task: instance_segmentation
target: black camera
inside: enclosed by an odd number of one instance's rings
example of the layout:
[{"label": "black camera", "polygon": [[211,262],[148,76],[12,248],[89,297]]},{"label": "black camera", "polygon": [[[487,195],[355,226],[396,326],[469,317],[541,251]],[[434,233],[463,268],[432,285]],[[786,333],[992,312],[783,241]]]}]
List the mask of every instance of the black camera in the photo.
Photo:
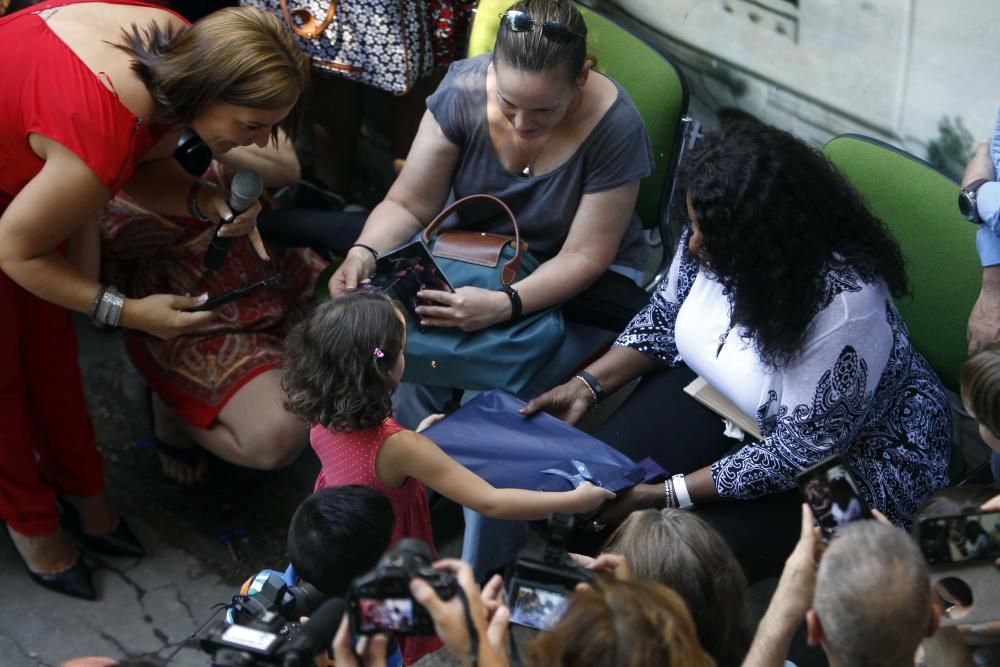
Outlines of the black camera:
[{"label": "black camera", "polygon": [[315,655],[324,649],[328,650],[343,614],[345,606],[342,598],[329,599],[321,605],[305,624],[291,623],[278,610],[259,607],[242,624],[230,624],[223,620],[216,621],[200,639],[200,646],[202,650],[212,655],[212,667],[251,667],[277,665],[284,667],[302,667],[315,665]]},{"label": "black camera", "polygon": [[507,599],[511,612],[511,622],[524,626],[545,631],[552,629],[564,613],[570,597],[579,583],[593,580],[593,573],[576,565],[569,556],[566,546],[574,525],[573,515],[554,513],[549,517],[547,541],[540,550],[518,558],[509,568],[507,574]]},{"label": "black camera", "polygon": [[366,635],[389,631],[398,635],[419,635],[432,636],[436,634],[431,618],[425,609],[413,599],[409,589],[409,581],[417,576],[431,585],[441,599],[448,600],[456,594],[457,582],[451,574],[434,570],[431,566],[433,556],[429,547],[419,540],[408,538],[399,541],[395,547],[383,555],[375,569],[353,581],[348,600],[349,616],[353,633]]}]

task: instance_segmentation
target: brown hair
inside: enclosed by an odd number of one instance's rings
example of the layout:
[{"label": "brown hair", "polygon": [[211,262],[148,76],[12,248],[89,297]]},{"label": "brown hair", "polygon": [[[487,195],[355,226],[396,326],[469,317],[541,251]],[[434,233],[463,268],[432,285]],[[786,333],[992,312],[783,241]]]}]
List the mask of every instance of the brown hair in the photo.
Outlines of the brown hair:
[{"label": "brown hair", "polygon": [[750,613],[747,603],[747,580],[730,547],[713,527],[693,513],[675,509],[654,510],[650,509],[632,513],[613,533],[605,546],[604,551],[620,554],[626,558],[632,579],[654,581],[674,589],[685,602],[693,618],[701,643],[719,664],[734,665],[742,663],[752,640]]},{"label": "brown hair", "polygon": [[285,342],[285,363],[282,385],[286,393],[285,408],[313,424],[340,431],[356,431],[376,426],[392,414],[391,397],[396,387],[392,372],[403,349],[406,326],[401,322],[398,308],[386,295],[357,291],[331,300],[320,305],[290,332]]},{"label": "brown hair", "polygon": [[979,348],[963,365],[960,372],[960,381],[962,400],[978,422],[984,425],[995,436],[1000,437],[1000,341]]},{"label": "brown hair", "polygon": [[162,28],[155,23],[142,28],[134,24],[128,29],[123,29],[125,44],[116,46],[134,58],[132,67],[151,93],[156,104],[152,122],[187,125],[211,103],[220,102],[261,110],[276,110],[292,105],[292,111],[271,133],[275,137],[279,126],[293,141],[302,122],[303,98],[309,79],[309,63],[295,43],[291,31],[275,16],[251,7],[230,7],[215,12],[182,29]]},{"label": "brown hair", "polygon": [[597,579],[587,589],[574,593],[562,618],[550,632],[542,634],[526,648],[527,664],[539,667],[590,667],[598,664],[604,667],[645,667],[649,665],[664,667],[713,667],[713,660],[699,646],[694,625],[682,599],[676,593],[662,585],[650,582],[616,581]]},{"label": "brown hair", "polygon": [[[493,52],[493,56],[521,71],[530,72],[549,72],[563,66],[567,68],[570,81],[574,81],[588,57],[596,63],[596,59],[588,55],[586,42],[587,26],[578,9],[569,0],[520,0],[509,7],[507,11],[523,11],[538,23],[531,31],[513,32],[502,21],[498,31]],[[584,37],[561,42],[545,37],[540,26],[544,22],[553,22],[563,25],[569,30]]]}]

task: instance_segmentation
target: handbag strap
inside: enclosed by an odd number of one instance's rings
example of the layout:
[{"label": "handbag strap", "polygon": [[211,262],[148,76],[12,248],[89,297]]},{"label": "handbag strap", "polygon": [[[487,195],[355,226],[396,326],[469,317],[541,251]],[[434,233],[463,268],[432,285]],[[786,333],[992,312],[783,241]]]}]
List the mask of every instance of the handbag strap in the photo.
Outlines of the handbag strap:
[{"label": "handbag strap", "polygon": [[[335,16],[337,4],[337,0],[333,0],[329,2],[327,13],[323,21],[318,25],[314,16],[305,8],[289,10],[287,0],[279,0],[280,8],[284,19],[291,30],[299,36],[305,39],[313,39],[323,34]],[[301,27],[293,20],[291,14],[295,14],[302,22]]]},{"label": "handbag strap", "polygon": [[504,285],[510,285],[516,278],[520,267],[522,250],[519,229],[515,216],[509,207],[500,198],[487,194],[472,194],[457,200],[437,215],[425,228],[422,235],[423,242],[429,245],[435,232],[452,213],[473,201],[479,200],[490,201],[498,205],[506,214],[514,230],[514,256],[503,265],[501,272],[501,280]]}]

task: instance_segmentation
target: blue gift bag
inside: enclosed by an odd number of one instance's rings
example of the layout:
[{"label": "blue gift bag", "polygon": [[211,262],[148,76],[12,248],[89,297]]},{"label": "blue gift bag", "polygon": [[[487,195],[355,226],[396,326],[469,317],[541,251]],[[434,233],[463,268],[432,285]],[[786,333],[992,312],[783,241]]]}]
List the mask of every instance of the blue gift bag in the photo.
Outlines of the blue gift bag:
[{"label": "blue gift bag", "polygon": [[545,413],[526,418],[516,412],[526,404],[509,394],[496,390],[480,394],[444,419],[422,433],[459,462],[496,487],[552,491],[570,490],[586,480],[617,493],[639,483],[666,474],[663,470],[648,460],[640,464],[601,441]]}]

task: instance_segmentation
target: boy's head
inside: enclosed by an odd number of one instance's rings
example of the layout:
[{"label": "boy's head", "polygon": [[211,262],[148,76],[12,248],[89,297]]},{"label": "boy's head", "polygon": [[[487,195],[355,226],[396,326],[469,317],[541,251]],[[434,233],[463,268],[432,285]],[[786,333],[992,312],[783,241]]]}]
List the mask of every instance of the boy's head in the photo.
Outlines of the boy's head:
[{"label": "boy's head", "polygon": [[325,595],[333,597],[344,595],[353,579],[373,568],[388,547],[395,519],[389,499],[383,493],[362,484],[320,489],[300,504],[292,518],[288,534],[288,548],[291,561],[298,576],[315,587]]},{"label": "boy's head", "polygon": [[977,350],[962,366],[960,380],[963,404],[980,425],[980,434],[985,443],[996,451],[1000,451],[1000,343],[991,343]]}]

